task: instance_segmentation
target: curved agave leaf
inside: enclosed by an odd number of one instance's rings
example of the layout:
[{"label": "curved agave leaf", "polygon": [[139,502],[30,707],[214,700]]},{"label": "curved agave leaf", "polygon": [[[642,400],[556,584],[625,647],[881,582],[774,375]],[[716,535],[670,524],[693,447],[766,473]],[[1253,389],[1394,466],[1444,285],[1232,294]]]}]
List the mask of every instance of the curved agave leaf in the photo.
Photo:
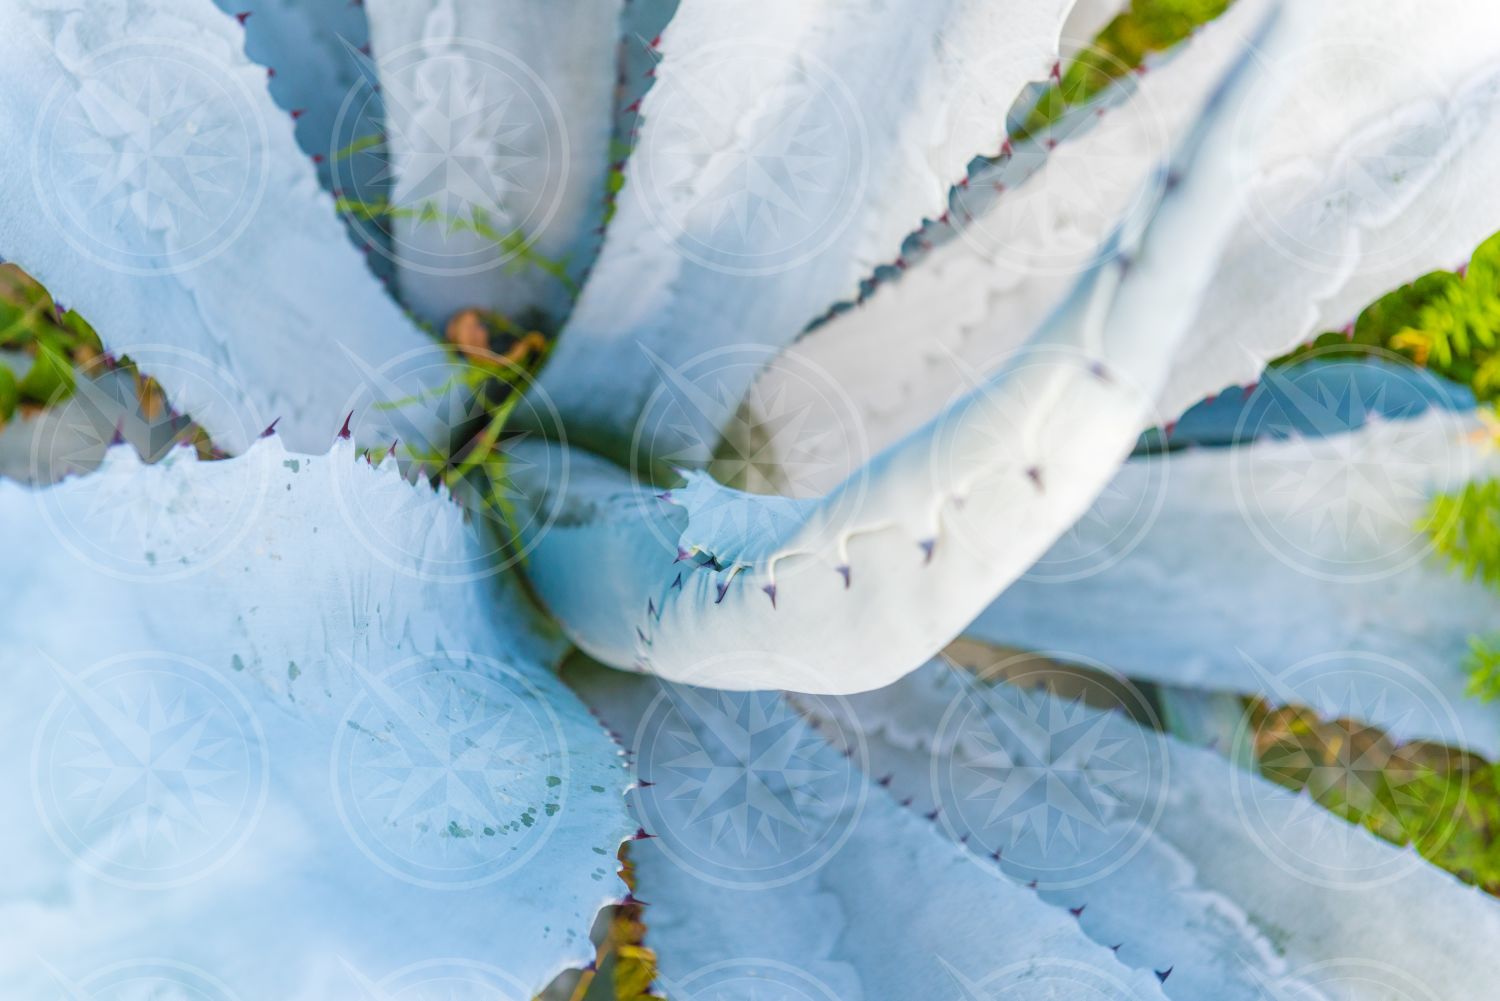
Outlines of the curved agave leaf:
[{"label": "curved agave leaf", "polygon": [[436,4],[415,4],[399,0],[371,0],[367,3],[385,113],[384,156],[393,175],[394,246],[403,298],[418,315],[438,324],[461,307],[486,307],[519,319],[537,309],[557,323],[566,315],[574,290],[592,260],[602,219],[614,107],[622,0],[559,4],[446,0]]},{"label": "curved agave leaf", "polygon": [[[1399,739],[1423,739],[1474,749],[1492,757],[1500,752],[1500,725],[1492,708],[1465,698],[1468,637],[1489,627],[1500,605],[1483,584],[1454,574],[1431,555],[1431,541],[1419,529],[1428,497],[1500,473],[1500,461],[1489,432],[1476,417],[1434,409],[1408,419],[1377,419],[1346,435],[1262,440],[1227,451],[1202,450],[1128,463],[1107,493],[1109,504],[1083,519],[1033,570],[980,615],[966,633],[989,642],[1098,660],[1129,676],[1176,685],[1260,695],[1274,704],[1308,704],[1327,718],[1354,719],[1378,725]],[[1297,406],[1295,418],[1267,415],[1269,429],[1305,420],[1341,428],[1344,414],[1365,408],[1356,385],[1315,397],[1295,374],[1274,377]]]},{"label": "curved agave leaf", "polygon": [[[245,26],[245,54],[268,71],[270,93],[278,105],[295,116],[295,132],[302,150],[314,159],[325,188],[332,182],[332,165],[344,146],[340,137],[354,138],[379,131],[379,121],[359,113],[365,110],[357,100],[363,77],[357,54],[369,44],[369,29],[363,4],[340,0],[213,0],[227,14],[236,16]],[[344,120],[358,116],[362,121]]]},{"label": "curved agave leaf", "polygon": [[96,473],[39,491],[0,482],[0,544],[24,574],[14,580],[0,625],[0,658],[9,666],[0,749],[0,792],[8,815],[0,840],[8,863],[0,877],[0,984],[8,997],[93,996],[124,987],[209,996],[208,985],[229,985],[237,997],[361,999],[399,995],[418,983],[530,997],[563,968],[592,959],[589,931],[599,908],[620,896],[613,856],[630,825],[622,793],[627,779],[615,746],[549,668],[560,646],[507,577],[485,576],[449,584],[454,566],[488,566],[487,553],[455,504],[357,460],[349,443],[317,458],[288,453],[273,439],[232,460],[202,464],[184,449],[149,467],[118,447]]},{"label": "curved agave leaf", "polygon": [[[638,418],[673,436],[672,448],[705,458],[758,366],[730,357],[746,353],[762,363],[831,304],[854,294],[861,280],[929,216],[939,215],[972,158],[1002,146],[1007,109],[1026,82],[1045,78],[1056,62],[1059,31],[1072,0],[1043,0],[1039,3],[903,0],[873,19],[867,6],[831,0],[778,0],[746,7],[709,0],[684,0],[663,36],[656,84],[644,98],[643,122],[600,258],[542,383],[569,421],[570,435],[597,450],[623,457]],[[675,434],[663,409],[663,370],[684,374],[711,402],[686,434]]]},{"label": "curved agave leaf", "polygon": [[221,447],[237,452],[277,418],[291,446],[311,451],[326,448],[361,382],[354,356],[373,366],[427,342],[386,296],[343,235],[330,198],[319,189],[311,162],[297,149],[289,116],[269,101],[264,70],[244,58],[244,30],[210,5],[153,6],[114,0],[79,7],[42,0],[14,10],[0,46],[7,81],[0,103],[0,129],[32,141],[11,143],[0,157],[0,183],[8,190],[34,192],[36,197],[11,199],[0,221],[0,254],[19,263],[65,304],[92,318],[109,351],[145,358],[173,401],[207,427]]},{"label": "curved agave leaf", "polygon": [[[1298,6],[1297,15],[1323,21],[1319,39],[1271,59],[1267,72],[1283,80],[1285,97],[1247,116],[1239,131],[1241,162],[1233,184],[1247,199],[1246,215],[1199,306],[1194,337],[1186,344],[1159,405],[1164,423],[1225,386],[1256,381],[1265,362],[1321,331],[1340,327],[1373,298],[1423,272],[1464,260],[1500,223],[1500,208],[1482,165],[1495,160],[1500,14],[1455,0],[1417,12],[1404,5],[1337,0]],[[1132,201],[1157,149],[1188,123],[1180,95],[1202,92],[1254,22],[1253,4],[1238,3],[1173,56],[1128,85],[1134,96],[1105,112],[1096,126],[1055,149],[1020,147],[1011,165],[994,180],[1006,190],[920,263],[880,286],[868,301],[819,328],[794,349],[794,360],[771,367],[750,398],[775,401],[780,411],[826,403],[797,399],[799,386],[788,374],[813,365],[846,390],[872,449],[890,444],[961,392],[969,372],[985,373],[1006,356],[1046,311],[1059,286],[1084,262],[1093,243]],[[836,468],[826,440],[791,460]]]},{"label": "curved agave leaf", "polygon": [[[818,692],[864,690],[886,684],[932,655],[1080,515],[1133,445],[1191,313],[1189,290],[1214,267],[1210,246],[1195,242],[1208,228],[1224,235],[1236,212],[1217,181],[1236,100],[1253,91],[1253,72],[1233,75],[1204,112],[1200,170],[1185,174],[1160,168],[1178,178],[1147,227],[1144,210],[1117,233],[1071,297],[1006,368],[839,488],[816,502],[760,497],[723,488],[699,473],[661,503],[636,497],[628,475],[599,463],[565,484],[526,483],[534,502],[561,504],[561,523],[536,541],[528,563],[536,590],[581,647],[613,665],[635,665],[672,679],[739,689],[777,687]],[[582,559],[594,572],[577,574]]]},{"label": "curved agave leaf", "polygon": [[[976,867],[921,819],[895,806],[774,692],[717,693],[570,663],[566,676],[630,745],[641,782],[630,794],[635,812],[651,836],[630,846],[639,891],[648,902],[646,944],[657,953],[659,986],[676,999],[752,999],[774,994],[823,1001],[916,996],[967,999],[1019,996],[1104,997],[1138,1001],[1163,997],[1156,977],[1122,967],[1109,949],[1089,940],[1071,917],[993,871]],[[910,888],[893,901],[886,892],[894,881]]]},{"label": "curved agave leaf", "polygon": [[[1349,1001],[1470,996],[1497,975],[1497,960],[1481,943],[1500,926],[1500,904],[1318,806],[1237,768],[1210,751],[1190,747],[1132,721],[1123,712],[1092,709],[1083,701],[1104,692],[1086,687],[1068,698],[1000,683],[990,686],[937,660],[890,687],[841,702],[802,702],[838,744],[857,747],[851,760],[863,762],[886,790],[969,850],[981,864],[1035,887],[1044,900],[1075,913],[1083,930],[1132,967],[1154,970],[1171,998],[1337,998]],[[1412,948],[1413,929],[1421,929],[1423,948]]]}]

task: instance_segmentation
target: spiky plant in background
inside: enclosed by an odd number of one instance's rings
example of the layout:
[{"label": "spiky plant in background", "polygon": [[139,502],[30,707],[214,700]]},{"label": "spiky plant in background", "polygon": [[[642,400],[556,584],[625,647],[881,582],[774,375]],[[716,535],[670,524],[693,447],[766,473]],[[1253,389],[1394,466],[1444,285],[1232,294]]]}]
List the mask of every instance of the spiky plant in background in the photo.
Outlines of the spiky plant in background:
[{"label": "spiky plant in background", "polygon": [[[220,11],[205,0],[16,0],[0,16],[4,279],[0,531],[10,587],[0,613],[7,707],[0,733],[0,987],[16,998],[379,999],[623,996],[820,999],[943,997],[1449,999],[1487,996],[1500,914],[1487,889],[1497,727],[1491,653],[1468,645],[1492,626],[1494,432],[1473,401],[1493,397],[1493,268],[1443,275],[1500,225],[1489,166],[1500,152],[1500,15],[1468,1],[1143,4],[1054,0],[484,3],[310,0]],[[1335,339],[1297,348],[1418,275],[1399,309],[1383,299]]]}]

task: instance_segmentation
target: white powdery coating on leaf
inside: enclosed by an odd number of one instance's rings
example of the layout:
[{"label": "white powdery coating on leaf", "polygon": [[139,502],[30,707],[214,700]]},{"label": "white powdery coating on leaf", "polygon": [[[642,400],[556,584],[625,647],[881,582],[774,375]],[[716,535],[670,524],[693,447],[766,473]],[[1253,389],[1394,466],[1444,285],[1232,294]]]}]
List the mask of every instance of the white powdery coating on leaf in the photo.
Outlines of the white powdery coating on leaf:
[{"label": "white powdery coating on leaf", "polygon": [[[592,959],[589,933],[599,908],[622,894],[613,855],[631,826],[621,794],[627,779],[613,743],[549,668],[561,647],[504,577],[457,585],[425,579],[476,547],[457,505],[357,460],[349,444],[319,458],[288,453],[273,439],[232,460],[201,464],[185,449],[150,467],[116,447],[98,472],[41,491],[0,483],[0,538],[23,572],[4,609],[0,659],[10,667],[0,748],[0,796],[7,805],[0,920],[8,947],[0,971],[6,995],[34,998],[67,983],[100,990],[116,965],[156,958],[211,975],[240,997],[367,999],[374,988],[398,997],[410,978],[445,976],[459,984],[480,976],[506,996],[530,997],[561,970]],[[402,545],[378,554],[356,536],[340,498],[356,489],[386,508],[387,537]]]},{"label": "white powdery coating on leaf", "polygon": [[[1006,110],[1027,81],[1044,79],[1056,61],[1059,32],[1070,1],[899,0],[876,13],[864,0],[782,0],[745,6],[706,0],[684,0],[663,36],[655,83],[643,102],[642,124],[604,247],[543,385],[555,397],[572,433],[619,453],[638,419],[651,419],[647,401],[661,381],[657,366],[674,370],[715,349],[749,345],[780,348],[831,304],[851,296],[869,270],[898,251],[902,238],[945,209],[947,195],[974,156],[996,152],[1004,139]],[[726,421],[753,373],[746,368],[726,390]],[[691,440],[678,443],[701,458],[715,442]]]},{"label": "white powdery coating on leaf", "polygon": [[[1276,705],[1308,705],[1326,716],[1375,724],[1399,740],[1428,740],[1478,751],[1491,759],[1500,753],[1500,727],[1492,707],[1466,696],[1468,638],[1491,629],[1500,600],[1485,586],[1444,565],[1418,527],[1430,497],[1500,473],[1500,457],[1487,429],[1477,418],[1435,410],[1404,420],[1379,420],[1344,435],[1321,439],[1263,440],[1229,450],[1192,450],[1168,459],[1163,508],[1139,538],[1120,538],[1111,520],[1084,517],[1059,550],[1119,554],[1096,572],[1065,581],[1021,580],[1006,591],[964,631],[971,637],[1012,647],[1062,651],[1099,661],[1128,676],[1172,685],[1257,695]],[[1127,463],[1110,489],[1117,495],[1136,499],[1153,491],[1151,459]]]},{"label": "white powdery coating on leaf", "polygon": [[[1500,224],[1500,205],[1484,165],[1500,157],[1500,11],[1455,0],[1418,12],[1403,4],[1332,0],[1293,7],[1298,16],[1321,20],[1320,35],[1297,50],[1271,57],[1266,72],[1283,80],[1282,97],[1247,116],[1239,131],[1236,188],[1247,200],[1246,215],[1199,304],[1194,335],[1184,346],[1159,403],[1162,420],[1171,421],[1205,396],[1257,379],[1265,363],[1321,331],[1340,328],[1374,298],[1431,269],[1456,267]],[[871,448],[882,448],[937,411],[971,376],[997,366],[1036,325],[1094,243],[1125,208],[1151,163],[1149,152],[1186,126],[1183,95],[1201,92],[1253,23],[1253,3],[1240,3],[1198,33],[1182,50],[1132,83],[1133,97],[1051,153],[1023,151],[1046,162],[910,271],[882,285],[867,302],[816,330],[792,350],[829,372],[857,400]],[[777,399],[786,366],[771,366],[756,395]]]},{"label": "white powdery coating on leaf", "polygon": [[[631,844],[640,897],[648,901],[646,943],[658,956],[659,982],[672,997],[753,1001],[770,984],[783,984],[781,995],[815,1001],[868,1001],[890,997],[1076,996],[1151,1001],[1164,998],[1155,976],[1121,966],[1108,948],[1089,940],[1067,912],[1047,907],[1029,891],[992,872],[978,870],[927,823],[895,805],[774,693],[720,693],[569,664],[567,677],[632,748],[643,784],[629,795],[651,838]],[[781,862],[808,857],[793,874],[781,875]],[[736,784],[704,773],[710,763]],[[719,877],[742,876],[741,886]]]},{"label": "white powdery coating on leaf", "polygon": [[[1081,927],[1133,966],[1171,972],[1164,989],[1171,998],[1329,997],[1358,1001],[1471,997],[1496,977],[1496,959],[1486,944],[1500,928],[1500,905],[1487,895],[1312,803],[1235,767],[1218,755],[1142,728],[1117,712],[1107,713],[1039,691],[982,683],[939,660],[886,689],[853,697],[841,706],[840,733],[858,735],[872,774],[890,775],[889,796],[910,797],[914,812],[963,802],[1017,804],[1007,796],[1034,782],[1046,784],[1045,807],[1061,815],[1094,795],[1106,806],[1098,824],[1083,823],[1077,844],[1056,836],[1041,847],[1036,829],[1006,824],[962,829],[979,860],[999,849],[1002,869],[1018,879],[1045,878],[1050,867],[1063,868],[1117,834],[1118,817],[1132,817],[1144,803],[1152,817],[1132,855],[1119,866],[1075,888],[1039,890],[1057,907],[1078,908]],[[1155,777],[1117,762],[1114,744],[1148,743],[1160,758]],[[1025,739],[1023,715],[1051,726],[1049,740]],[[1300,855],[1295,872],[1271,854],[1289,845]],[[1081,758],[1077,752],[1090,730],[1107,731]],[[933,827],[957,837],[952,820],[939,816]],[[969,716],[968,726],[953,726],[955,716]],[[825,720],[833,704],[814,706]],[[1411,946],[1419,929],[1422,941],[1440,945]]]},{"label": "white powdery coating on leaf", "polygon": [[[322,451],[339,428],[344,403],[361,385],[353,355],[374,367],[428,341],[389,299],[349,242],[307,156],[297,147],[291,118],[266,93],[266,70],[244,57],[244,29],[210,5],[171,8],[121,0],[78,6],[36,0],[21,5],[0,42],[8,82],[0,96],[0,126],[16,140],[0,158],[0,183],[13,192],[34,192],[36,197],[14,198],[0,217],[0,254],[21,266],[95,326],[109,352],[177,359],[154,370],[175,406],[199,419],[223,449],[242,451],[272,419],[298,450]],[[212,379],[178,379],[182,366],[211,371]]]},{"label": "white powdery coating on leaf", "polygon": [[536,308],[558,323],[566,316],[573,295],[566,282],[526,261],[488,236],[452,226],[482,213],[499,235],[522,233],[531,253],[564,264],[574,283],[582,280],[596,249],[603,217],[621,26],[621,0],[539,4],[523,0],[442,0],[426,5],[396,0],[370,0],[367,5],[384,106],[388,165],[394,177],[393,205],[399,210],[435,209],[435,218],[398,216],[393,240],[404,301],[423,318],[440,324],[457,309],[480,306],[517,318]]}]

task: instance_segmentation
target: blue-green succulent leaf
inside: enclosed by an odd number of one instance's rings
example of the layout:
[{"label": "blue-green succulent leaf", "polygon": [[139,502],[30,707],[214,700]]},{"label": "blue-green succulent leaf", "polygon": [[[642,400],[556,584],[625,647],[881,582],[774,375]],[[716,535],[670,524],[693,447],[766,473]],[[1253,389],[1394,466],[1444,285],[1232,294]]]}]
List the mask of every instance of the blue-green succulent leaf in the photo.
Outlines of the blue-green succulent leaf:
[{"label": "blue-green succulent leaf", "polygon": [[590,931],[599,909],[622,895],[615,854],[631,825],[622,793],[628,780],[615,744],[550,669],[561,647],[508,576],[489,571],[482,538],[453,502],[357,459],[348,442],[317,458],[288,452],[273,438],[229,461],[200,462],[185,448],[148,467],[128,448],[114,448],[96,473],[41,490],[0,482],[0,544],[18,568],[0,622],[0,661],[8,667],[0,748],[4,867],[0,877],[0,992],[11,997],[98,997],[130,981],[176,996],[218,996],[202,984],[219,984],[238,997],[363,1000],[417,990],[490,990],[506,997],[531,997],[561,970],[593,959]]},{"label": "blue-green succulent leaf", "polygon": [[1020,996],[1109,998],[1146,1001],[1163,997],[1157,976],[1123,966],[1106,945],[1088,939],[1072,916],[987,866],[976,866],[927,821],[897,806],[775,692],[719,692],[570,664],[567,676],[629,745],[640,782],[629,796],[647,837],[630,845],[639,896],[645,900],[646,944],[657,953],[658,984],[669,998],[737,1001],[780,995],[822,1001],[921,996],[962,999]]},{"label": "blue-green succulent leaf", "polygon": [[[971,852],[977,862],[1035,890],[1131,967],[1156,973],[1169,997],[1243,999],[1322,997],[1374,1001],[1395,997],[1467,997],[1497,976],[1497,959],[1485,944],[1500,926],[1500,904],[1429,865],[1410,849],[1395,847],[1315,804],[1234,766],[1211,750],[1191,747],[1142,725],[1151,710],[1140,694],[1121,681],[1082,681],[1066,696],[1050,694],[1022,671],[1009,682],[987,683],[937,660],[886,689],[839,700],[798,700],[829,736],[878,779],[883,791]],[[1098,698],[1123,707],[1108,712],[1087,703]],[[1413,949],[1411,937],[1419,927],[1425,946]]]},{"label": "blue-green succulent leaf", "polygon": [[1128,676],[1173,685],[1260,696],[1275,705],[1307,705],[1327,718],[1351,719],[1381,727],[1398,740],[1420,739],[1469,748],[1491,757],[1500,752],[1500,725],[1492,708],[1466,696],[1468,638],[1493,626],[1500,603],[1484,584],[1450,571],[1434,553],[1432,539],[1419,528],[1430,497],[1500,473],[1490,433],[1477,417],[1434,408],[1404,419],[1377,419],[1350,433],[1315,438],[1290,431],[1292,423],[1307,421],[1343,426],[1349,410],[1366,406],[1353,379],[1339,392],[1313,396],[1320,383],[1292,372],[1280,394],[1302,406],[1294,418],[1270,414],[1263,428],[1291,432],[1227,450],[1202,449],[1128,462],[1095,509],[969,627],[967,635],[993,643],[1098,661]]},{"label": "blue-green succulent leaf", "polygon": [[542,386],[556,399],[575,438],[617,456],[627,452],[638,419],[671,431],[659,366],[682,372],[716,402],[704,429],[677,436],[676,446],[704,457],[759,366],[832,304],[851,296],[875,265],[888,259],[925,217],[938,217],[973,157],[1000,150],[1008,107],[1028,81],[1045,79],[1057,60],[1059,32],[1072,0],[1017,2],[901,0],[874,19],[866,7],[837,0],[775,0],[748,6],[708,0],[683,0],[662,37],[655,84],[646,95],[618,206],[598,260]]},{"label": "blue-green succulent leaf", "polygon": [[291,116],[271,102],[264,69],[245,57],[245,29],[209,4],[160,5],[118,0],[82,5],[29,0],[12,11],[0,47],[8,79],[0,98],[0,130],[13,139],[0,157],[0,186],[17,194],[0,213],[0,256],[19,264],[67,306],[90,318],[107,349],[117,355],[152,356],[149,367],[179,410],[192,413],[224,449],[239,452],[275,419],[292,448],[326,450],[363,382],[353,357],[373,366],[425,345],[426,339],[389,299],[346,237],[310,159],[297,148]]}]

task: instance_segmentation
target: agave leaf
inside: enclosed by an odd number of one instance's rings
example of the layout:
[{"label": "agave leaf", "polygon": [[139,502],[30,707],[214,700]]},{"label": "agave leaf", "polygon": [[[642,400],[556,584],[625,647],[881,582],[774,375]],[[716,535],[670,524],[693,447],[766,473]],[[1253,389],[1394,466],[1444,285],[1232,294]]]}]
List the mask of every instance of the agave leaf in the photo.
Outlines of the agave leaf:
[{"label": "agave leaf", "polygon": [[604,247],[543,384],[568,420],[571,435],[596,449],[622,458],[638,420],[662,426],[661,369],[682,372],[715,402],[673,446],[704,458],[758,365],[727,357],[745,352],[762,363],[831,304],[851,296],[874,265],[889,258],[925,217],[938,217],[973,156],[997,152],[1004,139],[1006,112],[1026,82],[1045,78],[1056,62],[1059,31],[1072,0],[1044,0],[1038,3],[902,0],[876,18],[860,4],[782,0],[746,6],[707,0],[683,0],[662,38],[655,84],[644,98],[643,119]]},{"label": "agave leaf", "polygon": [[288,453],[273,439],[234,459],[204,464],[182,449],[151,467],[117,447],[96,473],[41,490],[0,482],[0,541],[22,574],[5,606],[0,657],[9,667],[0,744],[0,794],[8,805],[0,893],[0,927],[9,945],[0,961],[0,983],[8,997],[91,996],[129,978],[186,995],[226,983],[240,997],[364,999],[402,994],[413,983],[486,985],[505,996],[530,997],[563,968],[591,960],[590,930],[598,909],[621,895],[613,856],[630,827],[622,794],[626,778],[614,744],[550,670],[560,646],[505,575],[454,581],[455,566],[489,566],[485,545],[453,502],[357,460],[348,442],[317,458]]},{"label": "agave leaf", "polygon": [[309,159],[296,146],[291,119],[266,93],[266,72],[244,57],[244,29],[210,5],[155,6],[107,0],[81,8],[40,2],[16,11],[0,45],[0,59],[11,74],[0,101],[0,129],[31,141],[11,143],[0,158],[0,180],[8,190],[34,192],[36,198],[10,199],[0,220],[0,255],[19,264],[68,306],[92,318],[108,351],[138,357],[181,410],[193,413],[223,448],[238,452],[275,418],[292,447],[311,451],[326,448],[362,381],[351,355],[374,367],[427,341],[386,296],[345,236]]},{"label": "agave leaf", "polygon": [[[1266,71],[1283,80],[1282,98],[1259,105],[1240,125],[1234,188],[1246,196],[1246,214],[1200,304],[1193,338],[1186,342],[1160,403],[1160,421],[1171,422],[1192,404],[1227,387],[1256,381],[1264,364],[1322,330],[1338,329],[1375,297],[1426,271],[1455,266],[1500,225],[1500,210],[1483,166],[1496,157],[1497,13],[1455,0],[1417,12],[1401,5],[1339,1],[1298,6],[1297,15],[1323,21],[1319,40],[1274,58]],[[1120,84],[1098,123],[1047,152],[1056,135],[1039,137],[992,178],[1004,192],[981,191],[972,220],[955,211],[959,231],[924,259],[882,283],[865,303],[816,329],[793,349],[793,357],[769,368],[748,402],[775,401],[780,411],[821,404],[788,375],[813,366],[846,391],[871,449],[880,450],[963,391],[965,381],[998,365],[1044,314],[1058,290],[1081,265],[1094,242],[1136,196],[1153,154],[1190,122],[1181,95],[1203,92],[1254,22],[1254,3],[1238,3],[1170,58],[1155,61],[1143,76]],[[826,453],[841,443],[828,438],[789,460],[838,468]]]},{"label": "agave leaf", "polygon": [[[774,995],[825,1000],[883,997],[1097,996],[1145,1001],[1163,996],[1154,975],[1121,967],[1108,948],[1089,940],[1066,912],[1049,908],[1032,893],[991,870],[976,868],[926,822],[900,808],[860,774],[854,763],[825,742],[777,692],[712,692],[570,663],[566,675],[630,746],[641,783],[629,797],[649,837],[630,845],[639,894],[648,902],[646,943],[657,954],[659,986],[673,999],[750,999]],[[886,891],[894,879],[909,889],[892,899]]]},{"label": "agave leaf", "polygon": [[[1210,750],[1190,747],[1132,721],[1125,712],[1150,711],[1137,692],[1120,712],[1092,708],[1085,702],[1103,689],[1082,690],[1065,697],[1003,683],[988,685],[937,660],[886,689],[848,699],[800,702],[820,723],[819,732],[856,749],[850,760],[864,764],[892,798],[905,801],[914,815],[931,814],[931,828],[960,841],[981,865],[1036,888],[1043,900],[1076,913],[1082,930],[1132,967],[1156,972],[1169,996],[1181,999],[1335,997],[1350,1001],[1468,996],[1496,976],[1496,958],[1481,943],[1500,926],[1500,907],[1493,899],[1317,806],[1232,765]],[[1410,947],[1415,927],[1427,945]]]},{"label": "agave leaf", "polygon": [[457,0],[431,5],[394,0],[372,0],[367,4],[385,114],[383,155],[392,174],[393,241],[403,299],[420,316],[438,324],[465,306],[488,308],[518,318],[535,309],[560,322],[593,256],[603,215],[623,0],[541,5],[520,0],[499,3]]},{"label": "agave leaf", "polygon": [[[1130,450],[1190,317],[1182,292],[1207,279],[1213,265],[1211,249],[1194,242],[1217,219],[1221,238],[1236,215],[1216,179],[1237,100],[1255,91],[1256,75],[1247,68],[1216,92],[1183,158],[1202,144],[1198,171],[1160,170],[1181,178],[1153,215],[1144,207],[1116,233],[1070,298],[1005,369],[824,498],[806,501],[741,494],[696,473],[661,501],[641,496],[625,472],[574,460],[569,483],[522,483],[536,501],[562,504],[560,523],[536,541],[528,563],[537,591],[580,646],[607,663],[638,666],[666,677],[738,689],[773,687],[822,692],[864,690],[888,683],[935,653],[992,596],[1013,580],[1084,510]],[[717,665],[710,679],[698,674],[709,661]],[[742,651],[739,659],[718,657],[722,650]],[[537,469],[564,465],[537,461]]]},{"label": "agave leaf", "polygon": [[[1432,542],[1419,528],[1429,496],[1500,473],[1500,461],[1479,419],[1435,408],[1406,419],[1376,419],[1345,435],[1268,438],[1230,450],[1196,450],[1129,462],[1106,493],[1109,502],[1085,518],[1033,570],[980,615],[966,633],[989,642],[1100,661],[1129,676],[1175,685],[1257,695],[1274,704],[1307,704],[1325,717],[1374,723],[1399,740],[1424,739],[1473,749],[1493,758],[1500,750],[1500,731],[1491,708],[1465,697],[1468,638],[1493,623],[1497,601],[1483,584],[1453,573],[1432,555]],[[1330,424],[1337,409],[1362,407],[1358,392],[1314,397],[1294,377],[1276,376],[1289,382],[1282,394],[1305,407],[1299,418]]]}]

